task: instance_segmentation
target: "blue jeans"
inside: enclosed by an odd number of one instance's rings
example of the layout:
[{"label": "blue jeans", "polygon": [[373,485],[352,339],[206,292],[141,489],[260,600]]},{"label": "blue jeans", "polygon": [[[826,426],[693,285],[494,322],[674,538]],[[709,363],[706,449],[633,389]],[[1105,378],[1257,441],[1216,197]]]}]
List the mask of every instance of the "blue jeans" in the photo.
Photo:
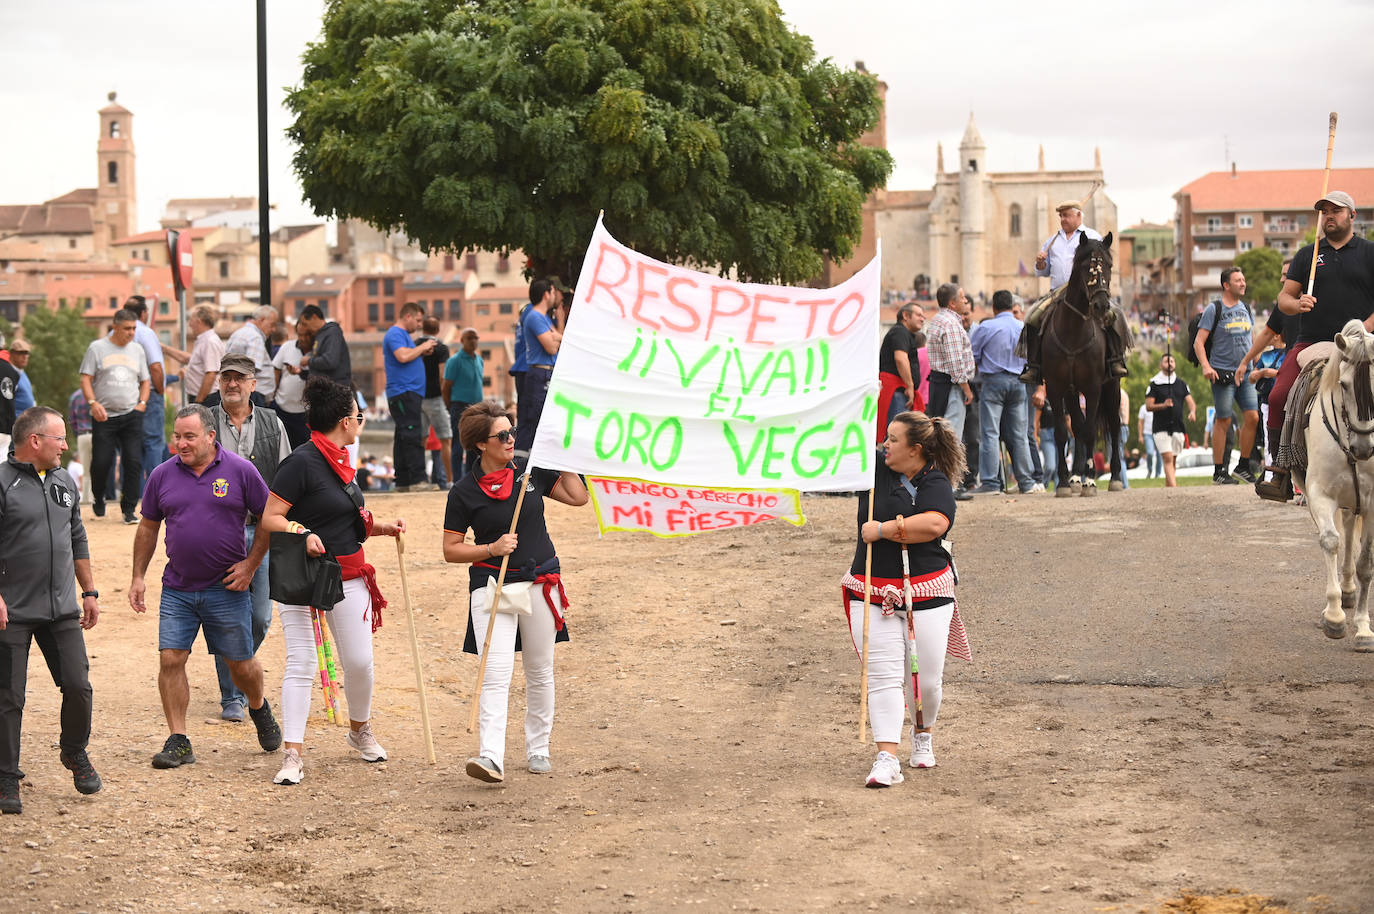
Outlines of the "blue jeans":
[{"label": "blue jeans", "polygon": [[1047,481],[1039,445],[1035,442],[1033,433],[1035,416],[1038,410],[1033,404],[1033,396],[1037,385],[1026,384],[1026,417],[1027,443],[1031,458],[1032,466],[1032,476],[1036,484],[1042,484]]},{"label": "blue jeans", "polygon": [[1125,460],[1125,449],[1129,434],[1129,426],[1124,425],[1119,429],[1120,435],[1121,449],[1120,460],[1121,476],[1124,488],[1129,489],[1130,487]]},{"label": "blue jeans", "polygon": [[1055,430],[1053,424],[1043,425],[1042,423],[1040,437],[1040,449],[1042,461],[1044,481],[1047,485],[1057,482],[1058,459],[1058,452],[1055,439]]},{"label": "blue jeans", "polygon": [[1152,478],[1156,476],[1162,476],[1162,457],[1159,453],[1153,438],[1153,434],[1146,432],[1145,437],[1145,458],[1147,474],[1146,478]]},{"label": "blue jeans", "polygon": [[153,469],[170,457],[165,436],[164,418],[165,414],[165,399],[163,395],[151,390],[143,421],[143,448],[142,479],[145,483]]},{"label": "blue jeans", "polygon": [[1016,375],[1000,372],[995,374],[984,376],[980,397],[980,431],[979,473],[981,485],[995,485],[1000,489],[1002,484],[999,439],[1004,413],[1008,421],[1007,445],[1011,455],[1013,473],[1016,477],[1020,491],[1027,492],[1033,487],[1032,469],[1026,429],[1025,386]]},{"label": "blue jeans", "polygon": [[[252,648],[255,655],[270,627],[273,605],[269,595],[269,557],[266,554],[258,567],[251,582],[249,592],[252,610],[251,625]],[[217,654],[214,659],[221,695],[221,705],[225,706],[231,701],[238,701],[247,707],[247,697],[233,685],[226,661]],[[252,552],[257,526],[247,526],[245,530],[246,548]]]},{"label": "blue jeans", "polygon": [[253,655],[250,620],[251,604],[249,593],[231,591],[218,582],[198,591],[183,591],[164,586],[161,595],[159,618],[159,649],[190,651],[198,632],[203,630],[208,649],[215,655],[223,654],[230,660],[239,661],[250,660]]}]

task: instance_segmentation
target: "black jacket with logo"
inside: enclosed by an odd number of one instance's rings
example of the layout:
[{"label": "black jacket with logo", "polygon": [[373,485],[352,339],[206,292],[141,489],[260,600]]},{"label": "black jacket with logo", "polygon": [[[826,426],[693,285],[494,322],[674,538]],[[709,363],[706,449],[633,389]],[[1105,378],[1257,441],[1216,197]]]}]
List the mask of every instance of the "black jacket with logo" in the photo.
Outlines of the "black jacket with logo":
[{"label": "black jacket with logo", "polygon": [[0,467],[0,594],[6,602],[10,623],[43,623],[70,617],[79,618],[81,610],[76,591],[74,560],[90,558],[88,543],[80,511],[80,490],[65,469],[55,468],[41,477],[31,464],[19,462],[12,454]]}]

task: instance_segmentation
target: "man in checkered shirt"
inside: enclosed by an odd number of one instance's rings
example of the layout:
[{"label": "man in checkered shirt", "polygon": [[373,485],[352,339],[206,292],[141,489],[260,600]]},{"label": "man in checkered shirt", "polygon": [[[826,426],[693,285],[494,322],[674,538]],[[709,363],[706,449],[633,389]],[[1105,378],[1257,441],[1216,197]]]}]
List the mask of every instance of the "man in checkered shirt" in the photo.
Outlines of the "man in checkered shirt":
[{"label": "man in checkered shirt", "polygon": [[[936,315],[928,321],[925,328],[930,369],[927,414],[932,417],[943,417],[949,422],[956,438],[961,439],[968,405],[974,400],[970,382],[976,370],[969,336],[963,325],[963,318],[971,309],[971,302],[961,287],[948,282],[940,286],[936,294],[938,309]],[[957,487],[955,495],[960,501],[968,498],[962,487]]]}]

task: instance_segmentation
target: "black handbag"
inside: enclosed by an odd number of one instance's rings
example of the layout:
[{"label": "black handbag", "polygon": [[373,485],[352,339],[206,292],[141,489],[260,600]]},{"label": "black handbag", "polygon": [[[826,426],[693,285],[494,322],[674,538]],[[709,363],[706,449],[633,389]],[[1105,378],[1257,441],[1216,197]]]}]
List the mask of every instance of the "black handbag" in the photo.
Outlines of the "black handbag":
[{"label": "black handbag", "polygon": [[306,548],[307,535],[274,531],[271,535],[269,566],[269,593],[273,600],[292,605],[307,605],[323,611],[330,610],[343,599],[342,572],[337,559],[327,553],[317,556],[308,555]]}]

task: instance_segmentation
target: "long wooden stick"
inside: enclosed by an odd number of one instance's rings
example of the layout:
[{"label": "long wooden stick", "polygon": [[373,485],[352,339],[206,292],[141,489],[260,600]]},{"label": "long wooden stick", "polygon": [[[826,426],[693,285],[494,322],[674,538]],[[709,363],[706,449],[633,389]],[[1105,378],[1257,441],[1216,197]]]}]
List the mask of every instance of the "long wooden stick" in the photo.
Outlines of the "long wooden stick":
[{"label": "long wooden stick", "polygon": [[[869,645],[871,589],[871,578],[873,543],[867,543],[866,549],[861,666],[861,694],[858,737],[860,743],[866,743],[866,721],[868,710]],[[868,522],[874,520],[874,495],[875,489],[871,488],[868,494]]]},{"label": "long wooden stick", "polygon": [[[476,729],[479,715],[482,686],[494,625],[494,620],[510,557],[510,552],[503,556],[491,605],[489,609],[489,620],[479,664],[472,710],[470,716],[467,731],[472,734]],[[525,474],[519,478],[520,490],[515,507],[509,533],[515,533],[526,491],[527,483],[532,467],[527,466]]]},{"label": "long wooden stick", "polygon": [[[1329,117],[1329,133],[1321,197],[1324,198],[1328,192],[1332,158],[1337,122],[1337,112],[1330,112]],[[1324,233],[1322,229],[1322,220],[1319,214],[1317,221],[1317,232],[1314,240],[1313,249],[1306,294],[1310,296],[1313,294],[1320,242]]]},{"label": "long wooden stick", "polygon": [[404,554],[404,532],[396,535],[396,543],[405,607],[408,620],[411,644],[416,674],[422,725],[425,743],[427,761],[432,765],[437,764],[429,716],[415,617],[409,594],[408,583]]}]

